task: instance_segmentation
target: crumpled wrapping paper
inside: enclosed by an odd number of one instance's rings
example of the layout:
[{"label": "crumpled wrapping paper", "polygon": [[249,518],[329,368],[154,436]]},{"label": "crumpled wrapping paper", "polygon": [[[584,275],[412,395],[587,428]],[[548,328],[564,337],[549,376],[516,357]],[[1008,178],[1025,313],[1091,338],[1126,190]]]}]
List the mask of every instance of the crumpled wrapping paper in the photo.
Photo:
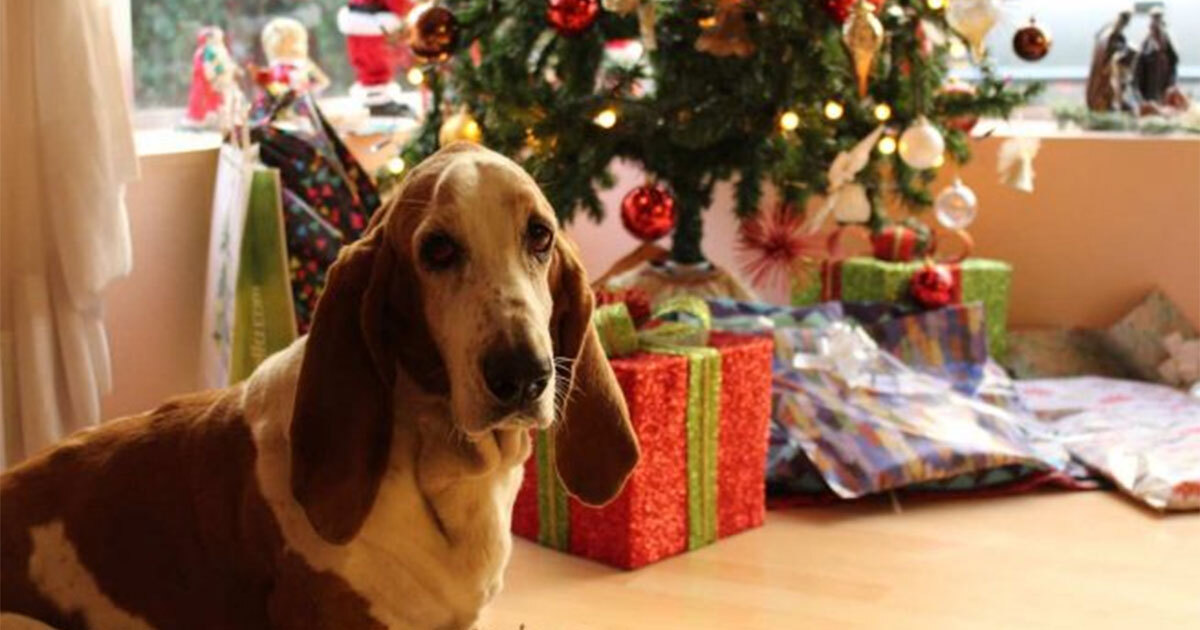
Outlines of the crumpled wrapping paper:
[{"label": "crumpled wrapping paper", "polygon": [[[966,491],[1032,479],[1044,480],[1043,471],[1060,475],[1070,460],[1064,449],[1049,439],[1021,406],[1006,375],[988,359],[983,308],[976,303],[912,315],[888,305],[832,303],[790,308],[710,299],[715,328],[730,326],[747,333],[756,326],[773,331],[776,340],[775,381],[768,480],[773,490],[812,495],[833,491],[841,498],[853,498],[893,489],[921,487],[933,491]],[[867,329],[852,322],[868,322]]]},{"label": "crumpled wrapping paper", "polygon": [[1022,397],[1054,436],[1061,441],[1073,456],[1110,479],[1125,492],[1155,509],[1167,511],[1200,510],[1200,399],[1165,386],[1098,377],[1018,381],[1018,388]]}]

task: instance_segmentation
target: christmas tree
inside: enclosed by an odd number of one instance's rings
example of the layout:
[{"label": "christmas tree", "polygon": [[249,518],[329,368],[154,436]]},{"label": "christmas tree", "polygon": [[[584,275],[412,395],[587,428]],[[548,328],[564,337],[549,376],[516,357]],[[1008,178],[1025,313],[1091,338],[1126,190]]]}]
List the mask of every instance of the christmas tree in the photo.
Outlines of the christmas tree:
[{"label": "christmas tree", "polygon": [[[893,195],[915,209],[931,204],[928,187],[945,158],[961,162],[969,157],[966,121],[982,116],[1005,116],[1031,96],[1036,87],[1014,88],[996,77],[978,49],[979,79],[972,85],[946,90],[950,50],[983,36],[965,33],[962,16],[952,29],[942,0],[604,0],[602,8],[597,0],[445,0],[416,18],[413,36],[430,64],[424,70],[434,103],[422,130],[402,151],[407,163],[416,163],[453,137],[479,137],[483,144],[516,159],[535,177],[564,221],[582,210],[597,221],[605,213],[595,189],[612,185],[609,164],[623,158],[640,164],[652,185],[672,195],[676,214],[671,258],[680,263],[701,262],[702,212],[709,206],[716,181],[736,180],[736,211],[744,218],[758,213],[764,184],[770,182],[793,208],[804,208],[809,197],[830,193],[829,168],[839,154],[866,145],[865,164],[853,177],[870,208],[865,219],[877,228],[884,220],[884,195]],[[631,58],[611,52],[635,50]]]}]

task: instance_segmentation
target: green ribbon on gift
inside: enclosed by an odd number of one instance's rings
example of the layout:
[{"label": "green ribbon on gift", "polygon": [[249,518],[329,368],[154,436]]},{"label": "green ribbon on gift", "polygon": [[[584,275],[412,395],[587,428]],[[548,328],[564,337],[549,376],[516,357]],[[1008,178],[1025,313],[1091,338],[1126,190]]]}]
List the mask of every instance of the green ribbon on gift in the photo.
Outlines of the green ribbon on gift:
[{"label": "green ribbon on gift", "polygon": [[[621,303],[602,306],[594,311],[593,322],[607,356],[620,357],[640,351],[681,356],[688,361],[686,417],[688,499],[688,548],[693,549],[710,544],[717,539],[717,462],[722,374],[720,351],[706,345],[712,324],[711,312],[703,300],[688,296],[678,296],[662,302],[653,313],[655,325],[638,331],[626,306]],[[553,443],[546,432],[538,432],[536,440],[538,480],[539,543],[564,551],[569,545],[569,518],[566,493],[555,473]]]},{"label": "green ribbon on gift", "polygon": [[539,527],[538,540],[541,545],[565,551],[569,545],[569,518],[567,494],[557,475],[555,464],[555,443],[548,431],[535,431],[535,450],[537,461]]}]

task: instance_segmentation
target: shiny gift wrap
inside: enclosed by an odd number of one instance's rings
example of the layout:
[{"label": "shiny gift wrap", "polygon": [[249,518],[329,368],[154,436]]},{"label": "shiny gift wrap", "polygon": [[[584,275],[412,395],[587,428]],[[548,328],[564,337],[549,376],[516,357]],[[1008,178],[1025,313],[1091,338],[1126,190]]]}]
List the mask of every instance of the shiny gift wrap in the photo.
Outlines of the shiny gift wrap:
[{"label": "shiny gift wrap", "polygon": [[[534,454],[526,463],[525,478],[514,507],[513,532],[557,549],[626,569],[640,567],[762,524],[765,510],[764,473],[770,405],[772,340],[768,337],[711,332],[705,345],[672,344],[665,340],[696,341],[679,322],[666,322],[656,334],[642,334],[638,351],[611,359],[611,365],[624,394],[641,448],[641,458],[620,495],[604,508],[589,507],[566,495],[553,469],[552,441],[543,434],[535,435]],[[602,338],[617,339],[618,353],[628,352],[626,334],[608,335],[601,331]],[[607,307],[596,316],[601,329],[609,328],[602,318],[617,316]]]},{"label": "shiny gift wrap", "polygon": [[[860,329],[845,322],[836,322],[820,330],[783,331],[796,338],[793,366],[776,371],[775,418],[834,493],[845,499],[1006,467],[1025,466],[1061,472],[1067,464],[1066,450],[1039,433],[1031,418],[963,394],[949,381],[911,369],[879,347]],[[940,348],[926,348],[940,355]]]}]

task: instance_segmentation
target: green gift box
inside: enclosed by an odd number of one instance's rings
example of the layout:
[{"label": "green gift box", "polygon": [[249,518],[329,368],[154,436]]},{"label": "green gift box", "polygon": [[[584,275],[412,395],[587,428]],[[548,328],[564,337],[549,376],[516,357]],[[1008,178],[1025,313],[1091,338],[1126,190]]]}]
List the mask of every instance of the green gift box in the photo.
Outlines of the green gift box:
[{"label": "green gift box", "polygon": [[[803,286],[797,285],[793,293],[793,304],[805,305],[823,301],[838,300],[848,302],[879,302],[915,304],[908,291],[911,276],[926,265],[925,261],[890,262],[868,257],[854,257],[849,259],[825,261],[821,264],[819,282],[808,282]],[[958,263],[937,263],[948,268],[954,276],[955,288],[952,301],[956,303],[982,303],[985,313],[989,350],[993,357],[1003,358],[1007,349],[1007,315],[1011,284],[1012,266],[1006,262],[979,258],[970,258]]]}]

